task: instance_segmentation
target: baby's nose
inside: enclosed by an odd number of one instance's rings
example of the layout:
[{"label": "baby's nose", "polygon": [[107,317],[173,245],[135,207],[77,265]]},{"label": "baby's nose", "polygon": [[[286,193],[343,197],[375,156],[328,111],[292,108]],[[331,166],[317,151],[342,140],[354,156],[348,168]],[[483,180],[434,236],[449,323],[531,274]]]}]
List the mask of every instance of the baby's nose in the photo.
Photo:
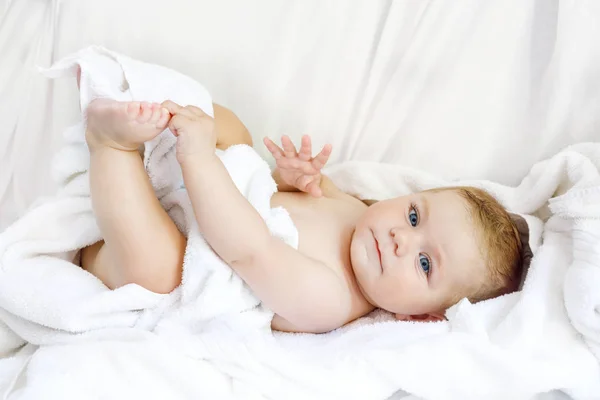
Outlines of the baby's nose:
[{"label": "baby's nose", "polygon": [[404,230],[397,228],[391,228],[390,233],[392,240],[395,245],[395,252],[397,256],[401,256],[407,252],[411,248],[411,243],[410,234]]}]

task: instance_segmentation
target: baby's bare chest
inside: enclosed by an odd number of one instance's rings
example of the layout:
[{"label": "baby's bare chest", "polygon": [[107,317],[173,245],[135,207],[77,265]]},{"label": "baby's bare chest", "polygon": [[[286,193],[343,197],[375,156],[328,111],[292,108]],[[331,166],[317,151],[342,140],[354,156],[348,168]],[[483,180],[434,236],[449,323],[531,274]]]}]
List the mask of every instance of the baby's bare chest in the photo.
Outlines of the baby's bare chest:
[{"label": "baby's bare chest", "polygon": [[276,193],[272,198],[271,203],[272,207],[281,206],[288,211],[298,230],[299,240],[298,250],[305,255],[322,262],[338,275],[346,285],[347,300],[349,305],[345,322],[349,322],[364,315],[372,310],[373,306],[366,301],[359,288],[353,272],[350,260],[350,246],[353,232],[357,222],[367,207],[359,202],[323,198],[317,199],[302,193]]},{"label": "baby's bare chest", "polygon": [[362,212],[360,207],[342,200],[324,198],[316,199],[303,193],[278,193],[273,196],[271,203],[272,207],[281,206],[287,210],[295,224],[299,235],[299,243],[298,250],[302,253],[326,264],[337,272],[344,274],[351,272],[350,257],[350,244],[355,225]]}]

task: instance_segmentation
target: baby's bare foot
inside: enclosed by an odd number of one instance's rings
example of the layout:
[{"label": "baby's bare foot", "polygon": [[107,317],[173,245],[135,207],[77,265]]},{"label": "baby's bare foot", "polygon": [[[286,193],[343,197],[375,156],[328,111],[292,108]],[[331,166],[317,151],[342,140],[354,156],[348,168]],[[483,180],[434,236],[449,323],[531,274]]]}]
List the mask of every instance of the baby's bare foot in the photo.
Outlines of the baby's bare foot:
[{"label": "baby's bare foot", "polygon": [[122,102],[106,99],[96,99],[91,102],[87,109],[87,120],[86,139],[90,149],[108,146],[119,150],[134,151],[143,143],[154,138],[166,128],[170,118],[169,112],[159,104],[142,102]]}]

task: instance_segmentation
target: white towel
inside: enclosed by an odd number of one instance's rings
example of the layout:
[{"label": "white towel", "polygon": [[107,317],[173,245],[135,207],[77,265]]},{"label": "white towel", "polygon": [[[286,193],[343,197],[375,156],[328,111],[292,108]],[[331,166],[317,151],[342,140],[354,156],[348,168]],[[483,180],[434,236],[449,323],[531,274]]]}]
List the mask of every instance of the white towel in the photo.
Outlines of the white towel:
[{"label": "white towel", "polygon": [[[589,346],[599,342],[596,320],[587,320],[597,306],[597,287],[588,282],[600,267],[597,256],[600,179],[600,144],[576,145],[537,165],[516,189],[487,182],[446,182],[420,172],[396,166],[367,163],[349,163],[331,167],[327,173],[343,189],[360,197],[379,199],[434,186],[469,184],[487,189],[512,211],[526,215],[535,253],[523,291],[473,305],[464,300],[448,311],[449,322],[431,323],[394,322],[385,312],[376,312],[334,332],[321,335],[271,333],[267,328],[270,314],[226,265],[219,263],[198,234],[174,159],[173,138],[168,131],[146,146],[145,163],[159,199],[180,227],[190,234],[182,287],[170,295],[157,295],[132,284],[110,292],[98,280],[70,262],[76,249],[98,240],[100,234],[91,211],[86,171],[88,159],[81,124],[68,131],[68,144],[54,166],[65,187],[56,197],[41,202],[0,236],[0,354],[14,354],[0,361],[0,370],[11,378],[0,380],[0,392],[19,398],[257,398],[382,399],[404,391],[425,399],[525,399],[559,388],[575,398],[587,399],[600,397],[600,366]],[[101,49],[92,47],[60,63],[52,70],[55,75],[74,72],[74,64],[82,65],[82,106],[96,93],[115,98],[161,101],[142,78],[159,69]],[[293,224],[283,209],[270,210],[267,201],[274,188],[267,166],[248,146],[238,146],[220,155],[239,187],[265,218],[271,230],[294,246],[297,241]],[[210,97],[200,95],[185,102],[210,108]],[[190,79],[179,76],[186,87]],[[19,343],[33,343],[19,350]],[[178,87],[165,88],[176,93]]]},{"label": "white towel", "polygon": [[[170,295],[158,295],[135,285],[128,285],[113,291],[109,290],[99,280],[76,265],[78,250],[101,239],[91,208],[88,177],[89,155],[84,139],[85,121],[65,131],[65,148],[55,157],[54,175],[63,186],[55,197],[38,202],[28,213],[0,235],[0,354],[9,354],[25,342],[37,345],[56,345],[89,336],[102,339],[121,338],[125,330],[171,332],[169,340],[177,341],[177,334],[193,334],[201,339],[203,334],[223,333],[228,329],[240,332],[254,329],[270,331],[271,312],[261,307],[259,301],[240,278],[216,255],[200,235],[175,156],[175,137],[168,129],[145,146],[144,163],[155,191],[163,206],[188,238],[181,285]],[[84,113],[91,100],[101,97],[123,100],[149,100],[159,102],[171,98],[184,105],[193,104],[213,115],[211,98],[201,85],[174,71],[136,61],[94,46],[60,62],[44,73],[52,77],[72,75],[81,67],[81,106]],[[277,190],[268,165],[250,146],[240,145],[217,152],[238,188],[263,216],[273,235],[278,236],[292,246],[297,246],[297,231],[285,209],[270,209],[270,197]],[[158,73],[162,78],[156,85],[148,86],[149,80],[155,81]]]}]

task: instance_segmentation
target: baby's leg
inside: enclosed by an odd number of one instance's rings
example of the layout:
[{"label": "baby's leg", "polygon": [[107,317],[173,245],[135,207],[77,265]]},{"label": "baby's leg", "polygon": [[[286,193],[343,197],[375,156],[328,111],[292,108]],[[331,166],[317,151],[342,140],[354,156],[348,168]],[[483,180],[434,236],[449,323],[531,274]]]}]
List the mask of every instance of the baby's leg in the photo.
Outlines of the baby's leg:
[{"label": "baby's leg", "polygon": [[131,283],[136,283],[154,292],[167,293],[179,286],[186,240],[161,206],[153,191],[136,146],[154,137],[167,127],[169,116],[160,105],[134,102],[126,103],[107,100],[94,100],[88,108],[86,139],[90,150],[90,186],[93,209],[104,241],[84,249],[82,256],[82,266],[100,279],[110,288],[115,288]]}]

